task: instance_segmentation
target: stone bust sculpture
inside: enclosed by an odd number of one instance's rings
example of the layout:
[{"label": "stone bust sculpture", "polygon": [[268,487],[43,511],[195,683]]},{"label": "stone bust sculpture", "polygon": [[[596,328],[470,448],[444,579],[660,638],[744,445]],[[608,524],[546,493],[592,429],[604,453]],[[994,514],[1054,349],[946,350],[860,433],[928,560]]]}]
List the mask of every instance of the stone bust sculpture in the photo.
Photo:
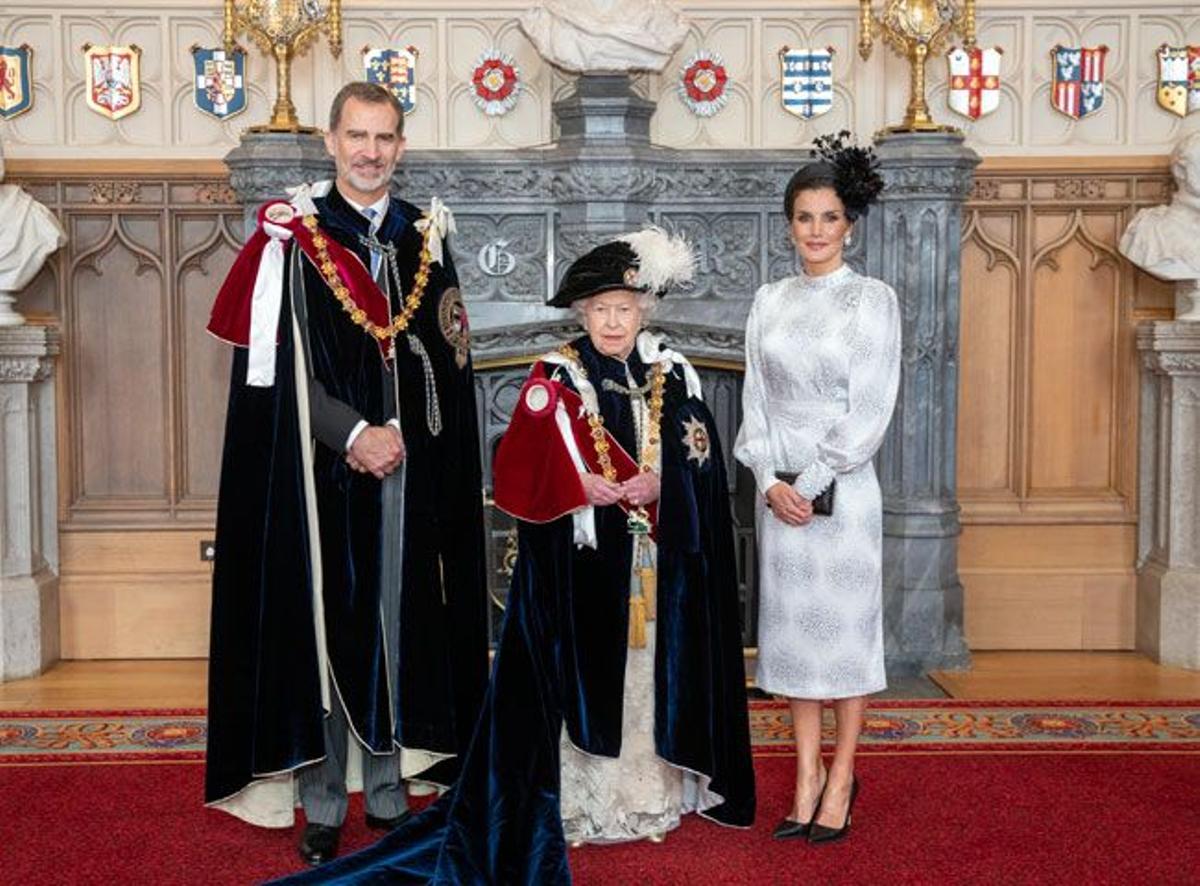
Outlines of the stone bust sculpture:
[{"label": "stone bust sculpture", "polygon": [[521,27],[545,59],[562,68],[577,73],[599,72],[660,71],[686,35],[687,26],[679,12],[666,0],[548,0],[538,6],[527,10],[520,19]]},{"label": "stone bust sculpture", "polygon": [[1152,274],[1166,280],[1182,281],[1177,285],[1177,319],[1200,319],[1194,304],[1200,284],[1200,165],[1200,131],[1187,136],[1178,143],[1172,155],[1171,168],[1177,187],[1170,204],[1141,210],[1126,229],[1119,244],[1120,251],[1135,264]]},{"label": "stone bust sculpture", "polygon": [[[27,285],[40,270],[47,257],[66,242],[65,233],[54,214],[16,185],[0,184],[0,248],[0,326],[19,326],[25,321],[12,306],[15,301],[15,294]],[[4,153],[0,144],[0,183],[4,177]]]}]

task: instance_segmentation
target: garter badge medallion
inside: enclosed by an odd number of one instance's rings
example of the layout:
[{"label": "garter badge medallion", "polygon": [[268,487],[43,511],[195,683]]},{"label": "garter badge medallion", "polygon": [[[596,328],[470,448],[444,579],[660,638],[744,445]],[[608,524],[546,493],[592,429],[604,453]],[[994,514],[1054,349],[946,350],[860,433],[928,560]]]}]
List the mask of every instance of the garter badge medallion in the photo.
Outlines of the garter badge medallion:
[{"label": "garter badge medallion", "polygon": [[439,325],[444,338],[454,351],[456,364],[461,370],[467,365],[470,349],[470,336],[468,316],[460,291],[456,286],[445,290],[440,299],[438,311]]},{"label": "garter badge medallion", "polygon": [[687,457],[689,461],[695,461],[700,468],[709,460],[711,448],[711,443],[707,429],[703,422],[694,417],[683,421],[682,428],[684,433],[682,440],[687,447],[688,453]]}]

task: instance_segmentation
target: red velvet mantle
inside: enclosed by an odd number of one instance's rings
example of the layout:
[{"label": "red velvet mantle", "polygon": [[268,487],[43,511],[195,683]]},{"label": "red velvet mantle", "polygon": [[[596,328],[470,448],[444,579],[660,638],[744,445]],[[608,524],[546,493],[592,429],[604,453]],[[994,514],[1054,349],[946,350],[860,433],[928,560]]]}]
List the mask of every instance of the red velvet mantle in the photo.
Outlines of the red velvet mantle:
[{"label": "red velvet mantle", "polygon": [[[207,329],[215,337],[239,347],[249,347],[252,300],[256,279],[264,250],[272,238],[264,229],[264,222],[289,230],[306,257],[317,267],[320,263],[312,232],[304,226],[302,217],[285,201],[274,201],[263,205],[258,214],[258,227],[240,252],[215,299]],[[370,320],[380,326],[387,326],[391,320],[387,298],[374,281],[358,256],[329,236],[325,235],[325,249],[336,268],[339,277],[345,284],[355,305],[365,311]],[[379,341],[380,353],[386,353],[389,342]]]},{"label": "red velvet mantle", "polygon": [[[587,500],[574,463],[560,434],[555,418],[557,404],[561,399],[581,455],[592,473],[603,474],[596,454],[592,433],[580,396],[568,387],[546,376],[543,364],[537,363],[522,389],[509,426],[497,451],[494,464],[494,498],[497,508],[519,519],[538,523],[550,522],[587,505]],[[604,429],[617,482],[623,482],[637,475],[641,468],[608,431]],[[653,535],[657,526],[657,507],[657,502],[647,507]],[[632,507],[623,499],[618,504],[626,513]]]}]

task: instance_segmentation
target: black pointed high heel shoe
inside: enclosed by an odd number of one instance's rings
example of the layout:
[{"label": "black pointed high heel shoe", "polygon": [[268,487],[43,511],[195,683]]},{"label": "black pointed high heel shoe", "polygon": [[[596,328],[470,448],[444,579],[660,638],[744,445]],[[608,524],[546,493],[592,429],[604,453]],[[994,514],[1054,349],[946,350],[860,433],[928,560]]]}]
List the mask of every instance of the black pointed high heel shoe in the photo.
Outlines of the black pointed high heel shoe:
[{"label": "black pointed high heel shoe", "polygon": [[780,820],[773,832],[773,839],[784,840],[802,838],[808,838],[821,804],[825,787],[829,781],[827,777],[816,800],[809,821],[801,822],[786,817]]},{"label": "black pointed high heel shoe", "polygon": [[812,822],[799,822],[789,818],[785,817],[777,824],[772,835],[775,840],[784,840],[802,838],[807,838],[810,832]]},{"label": "black pointed high heel shoe", "polygon": [[851,814],[855,799],[858,793],[859,787],[856,777],[853,777],[852,784],[844,824],[839,828],[832,828],[818,824],[816,820],[819,814],[819,806],[815,812],[809,829],[808,841],[813,844],[834,842],[844,839],[848,834],[851,822]]}]

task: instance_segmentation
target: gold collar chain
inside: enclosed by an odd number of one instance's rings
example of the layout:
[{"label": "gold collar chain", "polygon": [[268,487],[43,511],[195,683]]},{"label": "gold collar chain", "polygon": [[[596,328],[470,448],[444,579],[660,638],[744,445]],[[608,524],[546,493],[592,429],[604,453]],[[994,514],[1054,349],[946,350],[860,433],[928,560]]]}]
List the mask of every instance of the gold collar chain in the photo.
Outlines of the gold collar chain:
[{"label": "gold collar chain", "polygon": [[[651,371],[649,409],[645,444],[641,448],[639,467],[642,473],[652,471],[657,463],[666,374],[661,361],[655,363]],[[617,475],[609,454],[611,448],[605,436],[603,416],[597,411],[588,410],[587,420],[591,431],[595,453],[604,477],[611,482],[615,482]],[[577,351],[568,344],[559,349],[560,353],[573,363],[576,369],[586,376]]]},{"label": "gold collar chain", "polygon": [[424,233],[418,269],[414,277],[413,289],[404,299],[404,306],[400,313],[393,316],[389,325],[381,327],[369,319],[365,310],[355,304],[328,251],[326,238],[319,230],[316,215],[305,215],[302,222],[312,235],[312,241],[318,257],[317,267],[324,280],[353,322],[378,341],[392,339],[407,329],[414,314],[421,304],[428,281],[432,261],[429,243],[432,226]]},{"label": "gold collar chain", "polygon": [[[633,567],[637,580],[630,590],[629,604],[628,643],[631,648],[645,648],[647,644],[647,624],[656,619],[657,599],[657,582],[655,558],[650,538],[651,524],[646,508],[639,506],[628,511],[627,527],[633,538]],[[663,361],[655,362],[651,372],[649,406],[645,443],[641,447],[639,468],[642,473],[651,472],[657,464],[659,447],[666,373]],[[611,448],[605,436],[603,416],[588,409],[588,420],[596,456],[604,477],[610,482],[616,482],[617,475],[609,453]],[[580,373],[586,375],[576,350],[568,344],[558,350]]]}]

